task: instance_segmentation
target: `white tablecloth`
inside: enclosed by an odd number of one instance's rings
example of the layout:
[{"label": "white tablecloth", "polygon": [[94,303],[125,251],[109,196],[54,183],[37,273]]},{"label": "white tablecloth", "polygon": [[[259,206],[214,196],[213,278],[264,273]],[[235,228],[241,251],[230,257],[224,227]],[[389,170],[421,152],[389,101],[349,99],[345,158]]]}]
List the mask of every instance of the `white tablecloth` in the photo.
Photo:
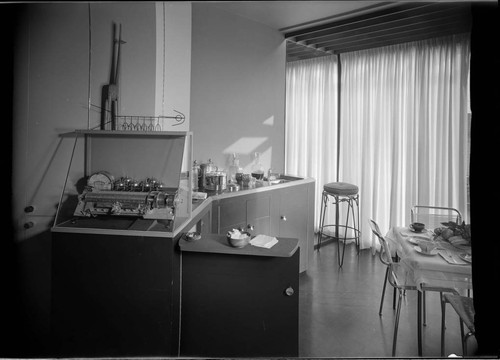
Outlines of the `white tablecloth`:
[{"label": "white tablecloth", "polygon": [[[458,248],[445,241],[437,243],[438,248],[447,249],[445,250],[438,250],[452,255],[455,260],[461,264],[451,264],[444,260],[440,255],[431,256],[419,254],[414,248],[415,244],[411,243],[410,237],[415,236],[426,236],[432,240],[430,233],[424,234],[415,234],[405,227],[392,227],[386,235],[392,254],[397,254],[400,259],[401,264],[407,268],[413,276],[413,280],[418,284],[427,288],[453,288],[459,290],[472,289],[472,273],[471,264],[459,259],[459,254],[470,253],[470,248]],[[414,242],[420,238],[413,237]]]}]

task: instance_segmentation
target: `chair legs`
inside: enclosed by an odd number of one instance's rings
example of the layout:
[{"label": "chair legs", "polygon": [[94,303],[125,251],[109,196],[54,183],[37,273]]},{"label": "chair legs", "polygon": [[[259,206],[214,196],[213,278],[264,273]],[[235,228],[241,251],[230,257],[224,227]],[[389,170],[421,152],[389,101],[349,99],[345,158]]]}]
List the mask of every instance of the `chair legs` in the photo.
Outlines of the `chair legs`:
[{"label": "chair legs", "polygon": [[444,357],[445,349],[445,319],[446,307],[446,303],[443,298],[442,293],[441,294],[440,298],[441,300],[441,311],[442,315],[441,320],[441,357]]},{"label": "chair legs", "polygon": [[426,326],[426,294],[424,290],[422,293],[422,312],[423,322],[423,326]]},{"label": "chair legs", "polygon": [[396,314],[394,330],[393,341],[392,353],[392,357],[395,357],[396,351],[397,340],[399,321],[402,298],[402,290],[399,290],[397,309]]},{"label": "chair legs", "polygon": [[387,267],[386,270],[384,281],[383,288],[380,305],[379,311],[379,315],[382,315],[382,311],[384,298],[389,274],[389,267]]}]

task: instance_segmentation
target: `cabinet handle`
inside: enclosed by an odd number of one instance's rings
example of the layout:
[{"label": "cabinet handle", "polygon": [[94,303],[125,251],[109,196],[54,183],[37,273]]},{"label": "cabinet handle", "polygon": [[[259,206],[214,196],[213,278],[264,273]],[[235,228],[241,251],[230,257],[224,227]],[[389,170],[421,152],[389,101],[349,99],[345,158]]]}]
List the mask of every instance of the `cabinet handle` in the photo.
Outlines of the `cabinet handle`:
[{"label": "cabinet handle", "polygon": [[282,215],[281,218],[283,221],[287,221],[287,220],[286,216]]},{"label": "cabinet handle", "polygon": [[28,223],[27,221],[24,225],[24,229],[29,229],[33,227],[34,227],[35,223],[34,225],[34,222],[30,221]]},{"label": "cabinet handle", "polygon": [[288,296],[292,296],[294,294],[294,290],[290,285],[289,287],[285,289],[285,294]]}]

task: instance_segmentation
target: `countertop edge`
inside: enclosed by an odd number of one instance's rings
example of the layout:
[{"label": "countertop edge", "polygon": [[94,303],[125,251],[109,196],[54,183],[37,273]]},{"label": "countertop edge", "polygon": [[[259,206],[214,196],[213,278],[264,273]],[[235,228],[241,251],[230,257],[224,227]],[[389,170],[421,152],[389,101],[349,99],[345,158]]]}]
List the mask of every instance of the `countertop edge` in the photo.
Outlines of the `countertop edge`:
[{"label": "countertop edge", "polygon": [[231,247],[227,242],[225,235],[210,234],[203,236],[200,240],[192,241],[188,241],[183,238],[179,239],[179,247],[182,252],[189,252],[213,254],[239,255],[248,256],[275,257],[292,257],[299,248],[298,239],[293,238],[277,237],[278,243],[269,249],[260,247],[253,246],[249,244],[242,248]]}]

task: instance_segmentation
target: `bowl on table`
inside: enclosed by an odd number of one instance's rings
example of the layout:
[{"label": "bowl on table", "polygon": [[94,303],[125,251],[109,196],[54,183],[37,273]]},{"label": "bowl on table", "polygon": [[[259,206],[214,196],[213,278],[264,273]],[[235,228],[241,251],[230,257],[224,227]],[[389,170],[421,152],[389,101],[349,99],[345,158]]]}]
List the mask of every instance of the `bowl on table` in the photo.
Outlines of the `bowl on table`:
[{"label": "bowl on table", "polygon": [[239,232],[228,232],[226,237],[228,242],[230,246],[237,248],[242,248],[246,246],[250,242],[251,238],[251,237],[250,233],[246,232],[241,232],[237,231]]}]

